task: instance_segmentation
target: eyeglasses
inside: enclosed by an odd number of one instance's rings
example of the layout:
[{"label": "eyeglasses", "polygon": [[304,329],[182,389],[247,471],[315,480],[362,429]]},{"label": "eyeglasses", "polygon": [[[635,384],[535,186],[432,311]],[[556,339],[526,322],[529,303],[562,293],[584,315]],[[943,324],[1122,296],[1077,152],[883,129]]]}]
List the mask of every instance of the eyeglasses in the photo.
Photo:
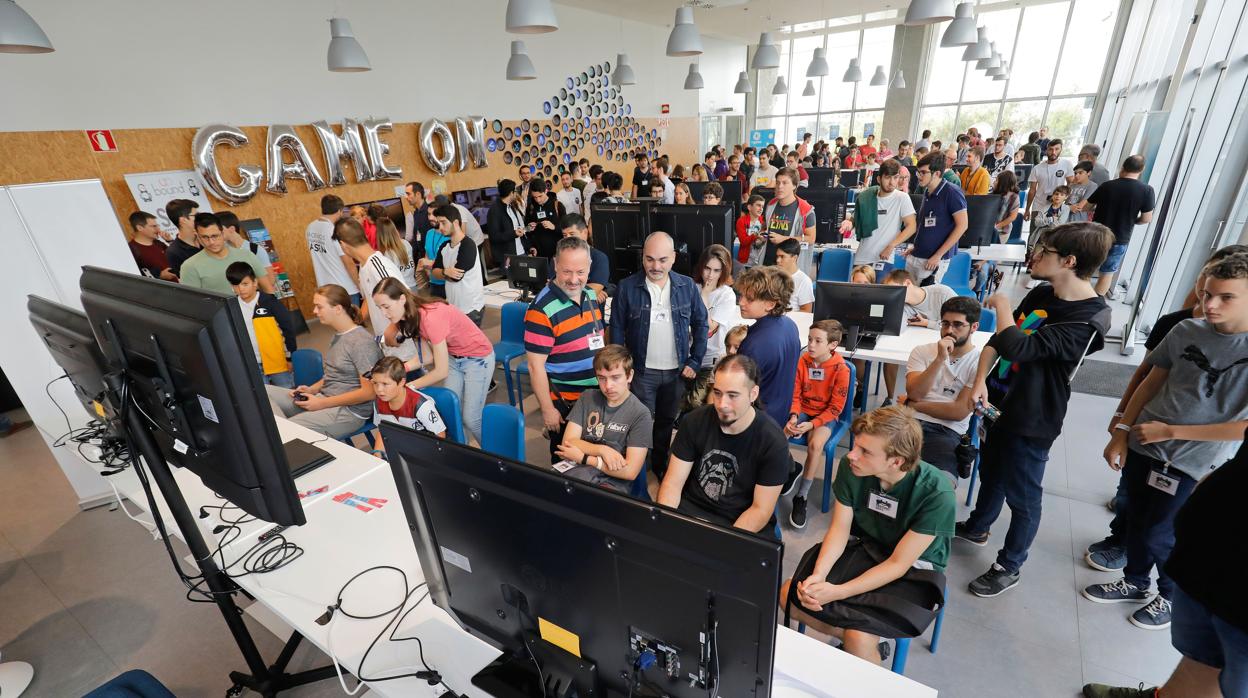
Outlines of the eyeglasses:
[{"label": "eyeglasses", "polygon": [[970,327],[970,323],[944,321],[942,320],[939,324],[940,329],[953,329],[959,331]]},{"label": "eyeglasses", "polygon": [[1059,253],[1056,249],[1041,245],[1035,248],[1033,255],[1035,258],[1039,258],[1047,254],[1059,255]]},{"label": "eyeglasses", "polygon": [[931,174],[931,170],[917,169],[916,172],[917,176],[921,177],[923,176],[927,176]]}]

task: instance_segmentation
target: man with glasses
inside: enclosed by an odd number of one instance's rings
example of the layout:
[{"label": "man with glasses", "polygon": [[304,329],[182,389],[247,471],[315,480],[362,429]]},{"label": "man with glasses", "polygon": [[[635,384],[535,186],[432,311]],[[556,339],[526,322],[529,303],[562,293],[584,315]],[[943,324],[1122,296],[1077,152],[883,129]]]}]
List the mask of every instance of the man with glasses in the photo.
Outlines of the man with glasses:
[{"label": "man with glasses", "polygon": [[[941,178],[946,165],[943,153],[930,153],[917,164],[918,182],[923,192],[923,201],[918,214],[917,229],[914,242],[906,252],[906,269],[917,284],[924,285],[941,282],[950,260],[956,252],[958,241],[967,229],[968,223],[966,198],[961,189]],[[893,241],[889,248],[900,245],[909,239],[913,231],[903,230]]]},{"label": "man with glasses", "polygon": [[198,204],[192,200],[184,199],[173,199],[165,205],[166,215],[177,230],[175,237],[170,243],[166,252],[166,256],[169,270],[175,276],[180,276],[182,264],[200,251],[200,245],[197,238],[195,223]]},{"label": "man with glasses", "polygon": [[258,258],[246,248],[235,248],[227,244],[216,215],[211,213],[200,213],[195,216],[194,225],[202,250],[182,263],[180,278],[182,284],[233,295],[233,290],[226,276],[226,269],[235,262],[245,262],[252,267],[261,290],[272,295],[274,291],[272,279]]},{"label": "man with glasses", "polygon": [[941,469],[956,483],[959,476],[957,451],[962,435],[967,433],[971,412],[969,396],[973,386],[980,351],[971,340],[978,327],[982,308],[975,299],[967,297],[953,297],[941,305],[940,338],[936,343],[917,346],[912,351],[907,362],[906,393],[898,399],[915,411],[923,432],[921,459]]}]

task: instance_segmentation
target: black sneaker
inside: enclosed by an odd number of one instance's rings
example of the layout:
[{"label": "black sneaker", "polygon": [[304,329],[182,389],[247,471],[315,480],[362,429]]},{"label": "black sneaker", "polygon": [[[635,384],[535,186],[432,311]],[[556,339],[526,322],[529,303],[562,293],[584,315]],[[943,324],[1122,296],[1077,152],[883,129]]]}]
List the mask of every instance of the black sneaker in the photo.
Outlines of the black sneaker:
[{"label": "black sneaker", "polygon": [[881,407],[888,407],[892,405],[893,401],[891,397],[886,397],[881,404]]},{"label": "black sneaker", "polygon": [[1082,691],[1084,698],[1155,698],[1156,688],[1146,688],[1142,682],[1137,688],[1123,687],[1116,687],[1103,684],[1086,684]]},{"label": "black sneaker", "polygon": [[807,497],[797,496],[792,501],[792,509],[790,515],[790,523],[796,529],[803,529],[807,524]]},{"label": "black sneaker", "polygon": [[967,587],[971,593],[979,597],[986,598],[994,597],[1015,586],[1019,583],[1020,573],[1009,573],[995,563],[986,572],[970,582]]},{"label": "black sneaker", "polygon": [[1172,606],[1170,601],[1158,594],[1150,603],[1134,612],[1129,619],[1132,624],[1142,629],[1149,630],[1165,630],[1171,626]]},{"label": "black sneaker", "polygon": [[496,380],[491,380],[491,382],[488,390],[486,394],[491,393],[498,387],[498,384]]},{"label": "black sneaker", "polygon": [[861,411],[865,409],[866,394],[862,389],[861,384],[856,387],[855,399],[854,397],[853,408]]},{"label": "black sneaker", "polygon": [[1085,561],[1091,568],[1106,572],[1121,572],[1125,567],[1127,560],[1127,553],[1125,548],[1106,548],[1094,551],[1090,549],[1085,555]]},{"label": "black sneaker", "polygon": [[986,546],[989,538],[989,532],[977,533],[970,532],[967,526],[967,522],[964,521],[955,523],[955,537],[963,540],[980,547]]},{"label": "black sneaker", "polygon": [[795,491],[797,485],[801,478],[803,471],[802,465],[794,461],[792,468],[782,491],[781,496],[787,496]]},{"label": "black sneaker", "polygon": [[1150,595],[1147,589],[1141,589],[1124,578],[1121,578],[1113,582],[1091,585],[1081,590],[1081,595],[1088,600],[1098,603],[1141,603],[1147,601]]}]

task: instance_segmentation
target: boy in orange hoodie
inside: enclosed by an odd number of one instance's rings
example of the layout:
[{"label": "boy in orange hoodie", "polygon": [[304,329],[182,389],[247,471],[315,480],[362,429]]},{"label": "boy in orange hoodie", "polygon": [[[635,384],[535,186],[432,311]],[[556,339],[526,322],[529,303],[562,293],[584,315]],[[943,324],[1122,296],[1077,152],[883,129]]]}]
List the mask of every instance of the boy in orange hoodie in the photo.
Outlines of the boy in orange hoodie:
[{"label": "boy in orange hoodie", "polygon": [[805,528],[807,520],[807,498],[815,477],[823,465],[823,450],[831,434],[830,424],[836,421],[845,407],[850,371],[842,357],[835,351],[842,337],[843,329],[838,321],[829,319],[816,322],[809,329],[807,351],[800,355],[789,419],[784,428],[787,437],[807,436],[807,452],[802,478],[793,502],[790,523],[797,529]]}]

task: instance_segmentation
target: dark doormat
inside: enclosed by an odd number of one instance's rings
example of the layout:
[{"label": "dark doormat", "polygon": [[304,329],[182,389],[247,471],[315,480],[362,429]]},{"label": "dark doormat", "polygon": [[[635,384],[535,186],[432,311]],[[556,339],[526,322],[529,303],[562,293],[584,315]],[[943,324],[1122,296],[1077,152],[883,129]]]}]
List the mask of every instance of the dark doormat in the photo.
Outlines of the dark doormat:
[{"label": "dark doormat", "polygon": [[1120,398],[1127,387],[1136,367],[1130,364],[1088,359],[1081,366],[1071,385],[1072,391],[1082,393],[1114,398]]}]

